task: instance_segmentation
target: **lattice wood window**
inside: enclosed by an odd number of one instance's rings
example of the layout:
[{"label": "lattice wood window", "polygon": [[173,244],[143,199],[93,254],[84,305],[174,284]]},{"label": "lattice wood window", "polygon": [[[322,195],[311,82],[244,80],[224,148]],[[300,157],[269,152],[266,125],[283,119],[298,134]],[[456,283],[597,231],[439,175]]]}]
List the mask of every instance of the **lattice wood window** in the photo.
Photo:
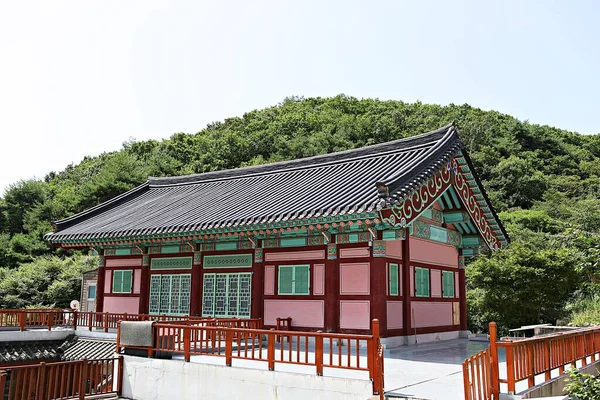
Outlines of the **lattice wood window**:
[{"label": "lattice wood window", "polygon": [[456,297],[455,296],[455,289],[454,272],[450,271],[442,271],[442,289],[443,297],[450,298]]},{"label": "lattice wood window", "polygon": [[430,272],[428,268],[420,268],[416,267],[415,270],[415,297],[430,297]]},{"label": "lattice wood window", "polygon": [[388,292],[390,296],[395,296],[399,295],[399,271],[398,264],[390,263],[388,266],[388,278],[389,282],[388,287]]},{"label": "lattice wood window", "polygon": [[190,308],[191,274],[152,274],[150,285],[150,301],[149,310],[150,314],[188,315]]},{"label": "lattice wood window", "polygon": [[112,289],[112,293],[132,293],[132,284],[133,270],[114,270],[113,273]]},{"label": "lattice wood window", "polygon": [[310,295],[310,265],[287,265],[285,266],[279,266],[278,273],[278,295],[287,295],[291,294],[298,295]]},{"label": "lattice wood window", "polygon": [[202,312],[203,316],[249,318],[251,314],[251,273],[205,273],[203,279],[203,293]]}]

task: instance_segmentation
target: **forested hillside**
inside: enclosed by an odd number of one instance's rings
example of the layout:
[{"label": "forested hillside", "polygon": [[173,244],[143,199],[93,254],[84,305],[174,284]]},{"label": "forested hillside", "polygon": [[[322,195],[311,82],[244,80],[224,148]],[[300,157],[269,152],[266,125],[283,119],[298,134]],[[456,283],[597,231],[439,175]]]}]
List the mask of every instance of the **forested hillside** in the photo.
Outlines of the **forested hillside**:
[{"label": "forested hillside", "polygon": [[490,255],[483,255],[468,268],[470,321],[472,329],[483,329],[488,320],[496,320],[503,328],[570,317],[579,323],[594,320],[600,324],[600,307],[595,299],[599,292],[600,222],[600,135],[585,136],[552,127],[530,124],[493,111],[485,111],[466,105],[445,106],[354,98],[341,95],[333,98],[287,98],[279,105],[211,124],[196,134],[178,133],[163,141],[126,142],[121,150],[86,158],[78,165],[70,165],[63,171],[51,172],[41,181],[30,180],[13,183],[0,200],[0,307],[19,307],[36,304],[64,306],[70,299],[78,297],[80,271],[90,266],[84,255],[59,253],[42,240],[42,235],[52,230],[51,221],[76,213],[134,187],[150,176],[181,175],[298,158],[392,140],[425,132],[453,122],[457,125],[477,170],[512,239],[509,249]]}]

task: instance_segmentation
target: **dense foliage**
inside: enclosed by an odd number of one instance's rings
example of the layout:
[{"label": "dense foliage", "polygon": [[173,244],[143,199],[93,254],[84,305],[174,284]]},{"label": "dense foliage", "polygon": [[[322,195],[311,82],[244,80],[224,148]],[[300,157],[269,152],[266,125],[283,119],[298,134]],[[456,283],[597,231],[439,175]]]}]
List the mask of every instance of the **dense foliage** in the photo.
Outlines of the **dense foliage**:
[{"label": "dense foliage", "polygon": [[[163,141],[126,142],[121,150],[86,158],[78,165],[70,165],[63,171],[49,173],[43,181],[20,181],[11,186],[0,200],[0,281],[0,307],[23,305],[33,302],[65,304],[66,298],[47,295],[32,298],[32,293],[13,291],[15,280],[23,279],[49,264],[68,269],[59,258],[47,258],[54,252],[42,239],[43,233],[50,231],[52,221],[85,209],[142,183],[147,177],[195,173],[309,156],[377,143],[422,133],[455,122],[478,171],[514,242],[504,251],[481,257],[470,266],[468,279],[472,329],[483,330],[490,319],[496,319],[504,328],[567,317],[568,309],[577,310],[578,299],[595,299],[600,273],[598,262],[600,247],[600,135],[582,135],[546,126],[534,125],[494,111],[485,111],[466,105],[443,106],[356,98],[341,95],[331,98],[289,98],[276,106],[210,124],[197,134],[178,133]],[[60,282],[71,281],[58,276]]]}]

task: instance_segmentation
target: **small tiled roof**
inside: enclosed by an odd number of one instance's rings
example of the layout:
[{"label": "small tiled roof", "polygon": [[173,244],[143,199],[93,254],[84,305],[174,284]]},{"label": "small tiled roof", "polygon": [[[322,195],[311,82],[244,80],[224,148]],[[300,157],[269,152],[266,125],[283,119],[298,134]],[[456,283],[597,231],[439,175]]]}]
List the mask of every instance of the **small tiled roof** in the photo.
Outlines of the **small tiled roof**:
[{"label": "small tiled roof", "polygon": [[186,176],[148,179],[144,184],[115,198],[74,216],[55,222],[56,230],[45,237],[52,242],[58,243],[70,240],[131,237],[137,235],[170,234],[181,232],[200,232],[215,228],[226,228],[356,213],[376,210],[378,198],[377,183],[387,184],[391,193],[398,193],[401,197],[415,190],[463,148],[453,124],[434,131],[413,137],[336,153],[265,165]]},{"label": "small tiled roof", "polygon": [[66,349],[70,347],[76,339],[73,335],[66,340],[54,341],[22,341],[0,342],[0,364],[17,363],[23,362],[40,361],[59,360]]},{"label": "small tiled roof", "polygon": [[115,341],[99,339],[83,338],[72,335],[65,340],[57,341],[26,341],[0,342],[0,364],[10,364],[37,361],[58,361],[56,360],[68,361],[79,360],[83,358],[92,359],[96,359],[113,358],[115,351]]},{"label": "small tiled roof", "polygon": [[92,359],[102,359],[114,357],[116,346],[115,340],[109,340],[86,338],[79,337],[71,346],[66,349],[62,355],[62,360],[67,361],[79,360],[83,358]]}]

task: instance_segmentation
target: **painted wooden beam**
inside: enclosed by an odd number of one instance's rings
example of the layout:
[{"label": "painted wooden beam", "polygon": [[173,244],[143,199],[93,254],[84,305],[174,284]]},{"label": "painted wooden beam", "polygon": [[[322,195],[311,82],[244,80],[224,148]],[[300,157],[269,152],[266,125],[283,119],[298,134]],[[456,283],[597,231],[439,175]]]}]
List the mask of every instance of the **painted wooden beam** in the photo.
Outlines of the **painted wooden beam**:
[{"label": "painted wooden beam", "polygon": [[453,224],[459,222],[466,222],[470,221],[470,217],[468,213],[465,211],[447,211],[443,213],[444,218],[444,222]]},{"label": "painted wooden beam", "polygon": [[463,235],[462,240],[463,247],[478,247],[484,244],[482,239],[481,236],[477,235]]},{"label": "painted wooden beam", "polygon": [[452,198],[456,207],[459,208],[461,207],[461,203],[453,187],[450,187],[448,191],[449,191]]}]

